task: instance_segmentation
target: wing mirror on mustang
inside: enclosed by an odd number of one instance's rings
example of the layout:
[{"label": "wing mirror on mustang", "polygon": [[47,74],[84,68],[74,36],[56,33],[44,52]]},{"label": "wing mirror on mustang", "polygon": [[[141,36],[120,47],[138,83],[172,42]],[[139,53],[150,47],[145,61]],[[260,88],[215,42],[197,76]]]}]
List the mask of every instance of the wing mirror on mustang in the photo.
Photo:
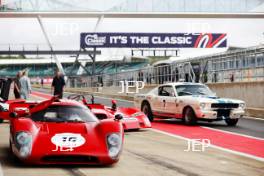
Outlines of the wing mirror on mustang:
[{"label": "wing mirror on mustang", "polygon": [[123,115],[121,114],[115,114],[114,120],[117,121],[122,120],[123,119]]},{"label": "wing mirror on mustang", "polygon": [[117,101],[116,100],[112,100],[112,110],[115,111],[116,111],[117,107]]},{"label": "wing mirror on mustang", "polygon": [[15,112],[12,112],[8,115],[12,118],[17,118],[18,116],[19,115]]}]

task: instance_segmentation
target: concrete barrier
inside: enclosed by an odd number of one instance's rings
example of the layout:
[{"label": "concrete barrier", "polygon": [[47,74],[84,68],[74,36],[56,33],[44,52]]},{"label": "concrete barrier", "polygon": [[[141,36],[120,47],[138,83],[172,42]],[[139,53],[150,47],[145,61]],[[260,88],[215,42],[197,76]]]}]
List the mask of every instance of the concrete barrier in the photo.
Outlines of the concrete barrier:
[{"label": "concrete barrier", "polygon": [[258,82],[247,82],[227,83],[213,83],[207,84],[210,89],[215,92],[220,97],[224,97],[238,99],[245,101],[247,107],[258,108],[264,108],[264,81],[260,81]]}]

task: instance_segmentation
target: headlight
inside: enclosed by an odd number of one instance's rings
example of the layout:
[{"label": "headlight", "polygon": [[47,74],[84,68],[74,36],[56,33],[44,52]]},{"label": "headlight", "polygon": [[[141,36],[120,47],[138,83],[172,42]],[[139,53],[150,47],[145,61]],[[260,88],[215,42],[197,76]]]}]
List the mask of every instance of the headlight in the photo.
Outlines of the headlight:
[{"label": "headlight", "polygon": [[18,132],[16,136],[16,143],[18,144],[17,147],[19,151],[21,157],[25,158],[26,157],[31,153],[32,141],[32,135],[26,132]]},{"label": "headlight", "polygon": [[117,158],[118,155],[121,149],[122,145],[122,138],[120,134],[116,133],[113,133],[107,136],[107,138],[108,152],[110,157],[114,159]]},{"label": "headlight", "polygon": [[112,134],[108,136],[107,141],[108,139],[108,144],[113,145],[111,146],[115,146],[119,144],[120,139],[118,134]]},{"label": "headlight", "polygon": [[201,109],[205,109],[206,105],[206,103],[200,103],[200,107]]},{"label": "headlight", "polygon": [[19,132],[16,137],[16,140],[18,144],[22,146],[23,145],[25,145],[29,143],[30,141],[31,143],[31,135],[29,133],[25,132]]},{"label": "headlight", "polygon": [[241,103],[239,104],[240,108],[244,109],[245,107],[245,103]]},{"label": "headlight", "polygon": [[25,157],[29,156],[29,155],[31,151],[30,152],[31,148],[28,146],[24,146],[20,148],[19,152],[21,157],[25,158]]}]

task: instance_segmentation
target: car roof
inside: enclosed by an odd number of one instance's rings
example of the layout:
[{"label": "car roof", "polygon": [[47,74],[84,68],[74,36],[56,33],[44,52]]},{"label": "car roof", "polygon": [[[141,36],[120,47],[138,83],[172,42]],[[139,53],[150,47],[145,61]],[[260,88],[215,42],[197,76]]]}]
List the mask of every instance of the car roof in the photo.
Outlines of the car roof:
[{"label": "car roof", "polygon": [[160,85],[161,86],[168,85],[172,86],[185,85],[205,85],[200,83],[184,82],[174,82],[172,83],[168,83]]}]

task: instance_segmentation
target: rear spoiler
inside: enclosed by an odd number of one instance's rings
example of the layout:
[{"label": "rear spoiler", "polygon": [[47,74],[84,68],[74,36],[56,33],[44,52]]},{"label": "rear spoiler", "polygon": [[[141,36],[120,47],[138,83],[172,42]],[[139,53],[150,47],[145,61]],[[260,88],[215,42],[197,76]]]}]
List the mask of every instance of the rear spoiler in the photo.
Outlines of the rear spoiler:
[{"label": "rear spoiler", "polygon": [[40,102],[41,103],[35,102],[27,102],[24,100],[23,99],[19,100],[15,100],[11,101],[11,100],[8,101],[10,105],[9,108],[9,112],[16,112],[21,110],[22,109],[27,109],[27,113],[28,111],[30,114],[43,110],[47,108],[55,101],[59,100],[57,96],[54,96],[47,100]]},{"label": "rear spoiler", "polygon": [[54,97],[49,98],[51,99],[45,100],[37,104],[33,107],[29,109],[29,110],[31,114],[36,112],[41,111],[47,108],[55,101],[59,101],[59,100],[58,96],[52,96]]}]

